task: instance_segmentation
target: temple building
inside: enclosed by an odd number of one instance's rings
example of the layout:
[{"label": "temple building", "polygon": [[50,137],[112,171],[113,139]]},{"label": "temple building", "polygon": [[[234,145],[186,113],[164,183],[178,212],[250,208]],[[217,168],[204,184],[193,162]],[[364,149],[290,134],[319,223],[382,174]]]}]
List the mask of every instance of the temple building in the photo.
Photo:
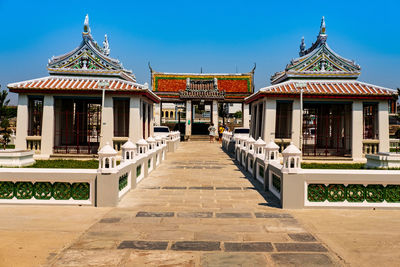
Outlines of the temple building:
[{"label": "temple building", "polygon": [[[150,67],[153,92],[161,98],[161,103],[155,105],[154,117],[156,125],[164,125],[169,127],[173,130],[180,130],[188,138],[193,135],[208,135],[207,129],[212,122],[216,125],[226,124],[229,128],[240,127],[249,127],[250,119],[249,109],[248,105],[244,103],[244,99],[249,96],[254,92],[254,73],[255,67],[248,73],[219,74],[213,73],[209,74],[203,73],[174,73],[156,72]],[[240,112],[240,120],[228,120],[229,106],[239,106]],[[166,120],[166,115],[168,111],[170,119],[172,113],[174,120]],[[171,106],[175,107],[175,111],[171,111]]]},{"label": "temple building", "polygon": [[304,158],[314,158],[318,157],[341,158],[346,157],[361,161],[365,153],[389,152],[389,113],[395,112],[392,108],[396,93],[391,89],[365,83],[357,80],[362,68],[353,61],[344,58],[337,54],[328,46],[325,22],[323,17],[316,42],[307,50],[303,38],[300,47],[299,58],[292,60],[283,71],[278,72],[271,77],[271,86],[263,88],[246,99],[246,104],[251,104],[252,113],[251,133],[255,140],[259,137],[268,141],[272,139],[283,149],[292,142],[301,149]]},{"label": "temple building", "polygon": [[121,144],[130,139],[134,142],[142,138],[146,138],[152,135],[153,127],[153,104],[159,102],[160,98],[149,89],[147,84],[138,84],[132,71],[125,69],[120,61],[109,56],[110,48],[106,34],[102,48],[98,45],[91,35],[88,16],[86,16],[80,45],[71,52],[50,59],[47,66],[49,76],[41,78],[14,83],[7,85],[10,91],[18,94],[18,109],[16,143],[16,149],[31,149],[36,151],[38,157],[46,158],[59,154],[96,154],[99,147],[108,142],[119,149]]}]

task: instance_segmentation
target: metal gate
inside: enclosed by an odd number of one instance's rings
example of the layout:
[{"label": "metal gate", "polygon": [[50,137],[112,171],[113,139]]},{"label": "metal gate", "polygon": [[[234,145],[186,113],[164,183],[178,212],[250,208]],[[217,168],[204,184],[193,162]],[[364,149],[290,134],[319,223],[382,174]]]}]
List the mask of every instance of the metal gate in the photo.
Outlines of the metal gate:
[{"label": "metal gate", "polygon": [[87,111],[79,112],[74,105],[74,109],[60,112],[56,112],[56,121],[55,140],[54,153],[77,154],[96,154],[98,151],[100,139],[101,127],[101,105],[88,102],[86,107]]},{"label": "metal gate", "polygon": [[332,104],[313,104],[311,105],[306,105],[303,114],[303,133],[302,150],[304,156],[337,156],[344,157],[351,156],[351,113],[346,115],[346,111],[349,112],[348,107],[343,107],[346,105]]}]

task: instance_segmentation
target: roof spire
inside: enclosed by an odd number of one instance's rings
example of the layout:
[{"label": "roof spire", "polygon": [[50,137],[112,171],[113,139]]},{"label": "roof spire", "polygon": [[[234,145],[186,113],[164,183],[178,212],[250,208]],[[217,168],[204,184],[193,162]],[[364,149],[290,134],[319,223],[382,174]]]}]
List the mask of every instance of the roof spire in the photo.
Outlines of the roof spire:
[{"label": "roof spire", "polygon": [[320,35],[324,35],[326,34],[326,30],[325,19],[323,15],[322,17],[320,29]]},{"label": "roof spire", "polygon": [[84,33],[89,34],[90,34],[89,19],[89,18],[88,14],[86,14],[84,22]]},{"label": "roof spire", "polygon": [[305,51],[306,45],[305,47],[304,35],[301,40],[300,50],[299,55],[302,56],[303,56]]},{"label": "roof spire", "polygon": [[105,34],[105,39],[103,43],[103,50],[105,55],[108,56],[110,53],[109,43],[108,41],[107,34]]}]

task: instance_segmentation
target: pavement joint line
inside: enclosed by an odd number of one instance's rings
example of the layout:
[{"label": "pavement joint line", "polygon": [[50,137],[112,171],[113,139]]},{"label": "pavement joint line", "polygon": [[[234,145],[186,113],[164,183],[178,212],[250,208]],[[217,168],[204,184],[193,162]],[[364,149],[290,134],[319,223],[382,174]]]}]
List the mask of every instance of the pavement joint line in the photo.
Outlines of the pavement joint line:
[{"label": "pavement joint line", "polygon": [[252,190],[258,190],[257,188],[253,187],[224,187],[204,186],[191,186],[187,187],[179,186],[162,186],[164,187],[158,186],[154,186],[156,187],[139,187],[136,189],[143,190],[213,190],[224,191],[222,190],[229,191],[233,191]]},{"label": "pavement joint line", "polygon": [[285,243],[275,243],[275,246],[278,252],[328,252],[327,248],[320,243],[296,243],[289,242]]},{"label": "pavement joint line", "polygon": [[233,252],[269,252],[277,254],[291,253],[326,254],[330,252],[320,243],[295,243],[291,242],[279,243],[275,243],[267,241],[236,241],[238,242],[230,241],[197,241],[175,240],[168,241],[140,240],[123,240],[117,245],[116,249],[128,249],[148,251],[151,250],[196,251],[210,251]]},{"label": "pavement joint line", "polygon": [[137,211],[136,217],[174,217],[175,213],[173,212],[151,212],[139,211],[138,213]]}]

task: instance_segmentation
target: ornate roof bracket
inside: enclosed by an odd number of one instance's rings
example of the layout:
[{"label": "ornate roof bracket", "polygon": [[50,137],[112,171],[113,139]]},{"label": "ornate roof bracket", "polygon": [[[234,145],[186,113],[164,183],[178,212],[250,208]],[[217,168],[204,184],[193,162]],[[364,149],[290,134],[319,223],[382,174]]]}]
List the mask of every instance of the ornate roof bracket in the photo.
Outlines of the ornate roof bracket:
[{"label": "ornate roof bracket", "polygon": [[211,90],[187,90],[179,92],[179,95],[180,99],[197,99],[216,100],[224,100],[225,98],[225,91]]},{"label": "ornate roof bracket", "polygon": [[225,91],[219,91],[218,86],[218,82],[217,78],[211,79],[202,80],[202,79],[198,80],[194,79],[186,78],[186,90],[178,92],[181,99],[208,99],[221,100],[225,99]]}]

